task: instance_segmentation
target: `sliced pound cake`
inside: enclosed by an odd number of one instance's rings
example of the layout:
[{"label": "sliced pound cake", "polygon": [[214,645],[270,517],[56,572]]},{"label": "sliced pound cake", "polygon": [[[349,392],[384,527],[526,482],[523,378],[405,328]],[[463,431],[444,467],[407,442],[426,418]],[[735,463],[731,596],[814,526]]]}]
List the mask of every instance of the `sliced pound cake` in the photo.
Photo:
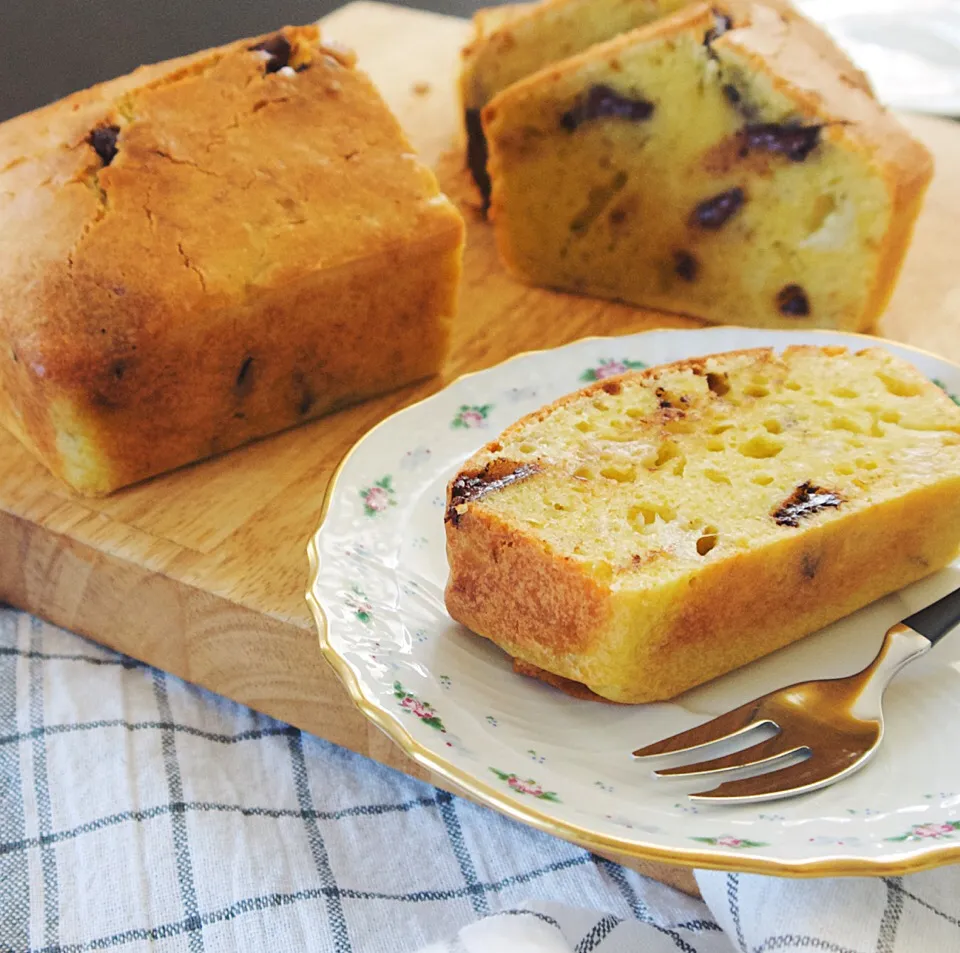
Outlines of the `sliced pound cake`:
[{"label": "sliced pound cake", "polygon": [[910,365],[875,347],[852,355],[842,348],[793,347],[780,356],[769,349],[734,352],[685,361],[600,381],[519,421],[470,459],[449,486],[445,529],[450,573],[445,600],[451,616],[505,649],[522,671],[617,702],[634,703],[665,699],[767,654],[949,563],[960,546],[960,407]]},{"label": "sliced pound cake", "polygon": [[493,218],[501,256],[512,272],[533,283],[609,297],[718,322],[771,327],[868,328],[889,298],[932,169],[931,156],[841,67],[810,25],[768,4],[726,3],[695,5],[535,74],[501,92],[482,112],[489,147]]},{"label": "sliced pound cake", "polygon": [[[467,140],[468,166],[481,193],[485,208],[489,201],[490,182],[487,170],[487,148],[481,120],[481,110],[497,94],[512,84],[550,65],[681,9],[690,0],[542,0],[536,2],[481,9],[473,16],[473,35],[462,51],[460,89]],[[761,0],[795,22],[807,42],[813,43],[849,83],[872,95],[867,78],[820,28],[801,16],[787,0]]]},{"label": "sliced pound cake", "polygon": [[683,6],[689,0],[541,0],[541,2],[480,9],[473,17],[473,36],[462,51],[460,90],[467,140],[468,165],[486,206],[489,199],[489,180],[486,169],[487,154],[479,112],[495,95],[511,84],[545,67],[619,34],[650,22]]}]

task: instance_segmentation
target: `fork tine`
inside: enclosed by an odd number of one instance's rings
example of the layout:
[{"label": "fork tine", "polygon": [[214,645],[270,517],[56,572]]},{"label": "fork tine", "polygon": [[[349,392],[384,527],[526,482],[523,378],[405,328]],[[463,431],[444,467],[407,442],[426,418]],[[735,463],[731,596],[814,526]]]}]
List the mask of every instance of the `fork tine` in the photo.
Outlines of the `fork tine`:
[{"label": "fork tine", "polygon": [[875,751],[876,746],[855,758],[846,760],[817,757],[816,752],[808,759],[780,770],[739,780],[724,782],[713,789],[688,795],[691,800],[705,802],[745,803],[779,798],[816,790],[856,771],[866,763]]},{"label": "fork tine", "polygon": [[[799,753],[810,751],[804,746],[782,747],[778,750],[769,751],[770,745],[759,744],[722,757],[681,766],[654,771],[655,775],[662,778],[674,778],[688,776],[702,776],[729,772],[737,769],[770,767]],[[772,742],[780,739],[775,737]]]},{"label": "fork tine", "polygon": [[735,738],[764,725],[772,725],[776,727],[775,723],[758,715],[761,699],[755,699],[700,725],[633,751],[634,758],[643,758],[692,751],[720,741]]}]

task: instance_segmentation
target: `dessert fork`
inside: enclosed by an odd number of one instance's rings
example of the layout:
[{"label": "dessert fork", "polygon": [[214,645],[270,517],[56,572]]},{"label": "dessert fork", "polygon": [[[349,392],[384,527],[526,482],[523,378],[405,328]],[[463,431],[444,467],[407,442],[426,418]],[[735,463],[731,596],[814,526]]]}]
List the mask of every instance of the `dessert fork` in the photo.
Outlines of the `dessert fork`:
[{"label": "dessert fork", "polygon": [[710,778],[748,771],[765,772],[724,782],[710,790],[688,795],[694,801],[740,804],[799,795],[827,786],[858,771],[878,749],[883,737],[882,694],[894,675],[909,662],[924,654],[960,622],[960,588],[889,628],[876,658],[864,670],[846,677],[801,682],[768,693],[696,727],[633,751],[637,759],[704,751],[719,743],[745,740],[758,742],[726,755],[653,772],[659,778]]}]

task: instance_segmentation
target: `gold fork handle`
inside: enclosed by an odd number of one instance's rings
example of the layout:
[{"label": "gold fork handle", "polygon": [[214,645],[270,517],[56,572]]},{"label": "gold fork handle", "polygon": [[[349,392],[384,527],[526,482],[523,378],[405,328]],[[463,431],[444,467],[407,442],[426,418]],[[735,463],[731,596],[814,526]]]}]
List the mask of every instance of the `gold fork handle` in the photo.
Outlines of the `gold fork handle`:
[{"label": "gold fork handle", "polygon": [[866,720],[878,718],[881,712],[881,700],[884,691],[892,679],[907,663],[929,651],[933,644],[930,640],[901,622],[894,625],[887,632],[877,656],[860,674],[861,688],[852,706],[853,715]]}]

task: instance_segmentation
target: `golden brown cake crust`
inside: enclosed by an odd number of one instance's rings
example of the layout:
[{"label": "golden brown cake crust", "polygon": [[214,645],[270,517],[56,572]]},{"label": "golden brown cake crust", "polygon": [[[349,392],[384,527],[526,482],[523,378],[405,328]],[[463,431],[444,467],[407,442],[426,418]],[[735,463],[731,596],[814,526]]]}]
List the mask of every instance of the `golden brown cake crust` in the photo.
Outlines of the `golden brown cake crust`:
[{"label": "golden brown cake crust", "polygon": [[[440,193],[433,174],[417,161],[399,126],[349,52],[323,43],[316,27],[291,28],[140,70],[0,125],[0,212],[6,225],[0,239],[0,416],[56,473],[83,492],[101,493],[435,372],[445,355],[455,303],[463,234],[462,218]],[[95,148],[93,131],[107,134],[106,157]]]}]

